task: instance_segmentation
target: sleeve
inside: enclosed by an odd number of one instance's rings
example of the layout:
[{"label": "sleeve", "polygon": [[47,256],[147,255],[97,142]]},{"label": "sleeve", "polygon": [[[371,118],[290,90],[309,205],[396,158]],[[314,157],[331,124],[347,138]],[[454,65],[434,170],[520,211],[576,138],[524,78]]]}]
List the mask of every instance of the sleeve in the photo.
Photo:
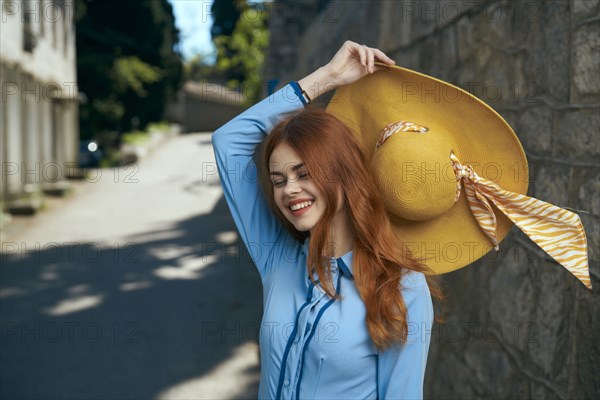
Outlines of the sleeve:
[{"label": "sleeve", "polygon": [[378,368],[377,381],[378,398],[387,400],[396,399],[422,399],[424,379],[431,336],[434,312],[430,293],[424,275],[420,273],[409,273],[414,276],[408,279],[411,283],[403,292],[403,296],[408,312],[408,335],[406,343],[393,346],[379,353],[378,358]]},{"label": "sleeve", "polygon": [[292,86],[289,84],[242,113],[215,131],[211,137],[218,171],[224,195],[239,233],[263,280],[268,273],[268,256],[279,237],[285,229],[272,212],[262,191],[256,165],[252,159],[256,148],[277,123],[285,117],[303,107],[302,101],[297,97]]}]

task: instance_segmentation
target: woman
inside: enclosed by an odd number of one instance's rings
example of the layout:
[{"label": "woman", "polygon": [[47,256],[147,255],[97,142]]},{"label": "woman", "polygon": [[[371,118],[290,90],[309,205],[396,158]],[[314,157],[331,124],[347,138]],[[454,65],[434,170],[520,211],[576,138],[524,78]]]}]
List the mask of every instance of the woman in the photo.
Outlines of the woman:
[{"label": "woman", "polygon": [[[312,110],[299,111],[308,102],[328,90],[351,83],[384,67],[375,65],[375,60],[391,66],[396,63],[379,50],[347,41],[329,63],[297,82],[293,82],[235,118],[214,133],[213,144],[224,193],[241,236],[254,260],[262,279],[264,294],[264,312],[260,332],[261,366],[259,398],[335,398],[354,399],[377,398],[421,398],[433,317],[431,294],[439,295],[438,288],[426,279],[427,267],[411,259],[394,235],[359,143],[344,124],[324,111]],[[253,154],[266,135],[261,168],[266,196],[260,191]]]}]

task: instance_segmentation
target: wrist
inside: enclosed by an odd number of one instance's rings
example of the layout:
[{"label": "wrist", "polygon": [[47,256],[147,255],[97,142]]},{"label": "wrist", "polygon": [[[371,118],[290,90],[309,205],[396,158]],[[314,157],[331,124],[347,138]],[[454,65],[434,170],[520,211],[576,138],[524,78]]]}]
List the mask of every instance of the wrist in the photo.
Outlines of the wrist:
[{"label": "wrist", "polygon": [[340,86],[339,81],[339,74],[334,72],[334,70],[330,65],[329,63],[320,68],[324,71],[323,72],[324,76],[326,77],[325,80],[327,84],[331,89],[335,89]]},{"label": "wrist", "polygon": [[307,93],[311,100],[315,99],[326,92],[336,88],[338,86],[337,81],[327,66],[323,66],[313,72],[300,80],[298,82],[301,88]]}]

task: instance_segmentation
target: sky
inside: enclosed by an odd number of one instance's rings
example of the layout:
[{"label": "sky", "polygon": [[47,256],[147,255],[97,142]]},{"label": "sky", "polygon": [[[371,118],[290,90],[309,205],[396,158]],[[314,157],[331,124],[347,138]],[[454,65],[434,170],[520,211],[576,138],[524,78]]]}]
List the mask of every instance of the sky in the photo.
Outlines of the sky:
[{"label": "sky", "polygon": [[208,61],[214,61],[214,54],[215,50],[211,40],[210,31],[212,24],[212,19],[210,10],[213,0],[169,0],[173,7],[176,25],[180,31],[181,52],[187,61],[196,54],[201,54],[206,56]]}]

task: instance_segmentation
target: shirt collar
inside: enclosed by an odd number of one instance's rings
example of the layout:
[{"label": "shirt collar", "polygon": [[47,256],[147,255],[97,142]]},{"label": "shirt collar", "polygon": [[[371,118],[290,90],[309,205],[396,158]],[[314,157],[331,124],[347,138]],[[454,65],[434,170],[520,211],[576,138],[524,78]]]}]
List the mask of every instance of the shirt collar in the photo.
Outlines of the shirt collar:
[{"label": "shirt collar", "polygon": [[[352,260],[353,262],[353,252],[349,251],[337,259],[331,258],[332,262],[333,260],[337,261],[337,264],[343,272],[348,278],[353,279],[353,275],[352,271],[353,265]],[[309,250],[309,238],[306,238],[302,246],[302,250],[305,255],[308,256]]]}]

